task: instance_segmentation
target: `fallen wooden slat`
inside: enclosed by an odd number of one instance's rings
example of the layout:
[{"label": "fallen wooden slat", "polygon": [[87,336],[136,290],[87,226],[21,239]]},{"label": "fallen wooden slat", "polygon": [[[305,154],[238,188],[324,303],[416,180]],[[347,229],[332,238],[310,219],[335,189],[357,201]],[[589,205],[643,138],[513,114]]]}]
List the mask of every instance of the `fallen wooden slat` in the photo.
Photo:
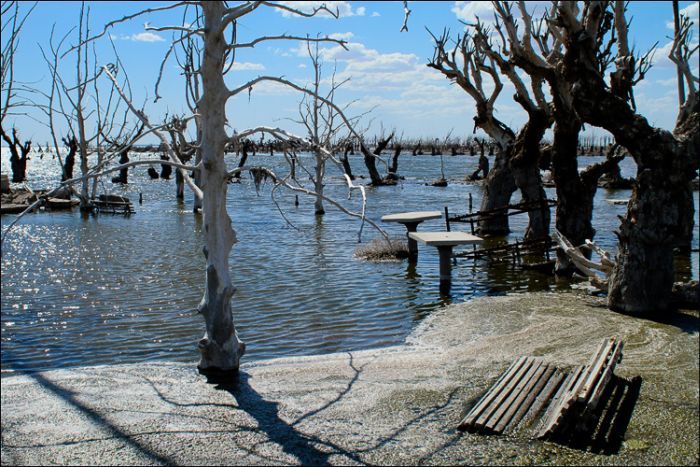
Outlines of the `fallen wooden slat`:
[{"label": "fallen wooden slat", "polygon": [[541,412],[544,407],[549,404],[557,390],[560,386],[562,381],[565,377],[564,373],[554,366],[550,366],[551,372],[545,373],[542,379],[543,387],[535,390],[536,394],[533,395],[533,402],[530,403],[530,406],[522,416],[522,425],[529,425]]},{"label": "fallen wooden slat", "polygon": [[585,367],[582,366],[575,369],[567,378],[552,402],[550,409],[545,415],[544,419],[544,426],[537,436],[539,438],[550,436],[560,427],[568,411],[575,399],[576,390],[583,384],[583,380],[585,376]]},{"label": "fallen wooden slat", "polygon": [[503,428],[496,429],[501,422],[508,422],[504,419],[507,412],[529,382],[537,369],[543,364],[540,359],[531,358],[527,368],[509,394],[504,395],[499,401],[498,405],[484,425],[484,431],[490,433],[500,433]]},{"label": "fallen wooden slat", "polygon": [[483,411],[495,398],[507,382],[526,361],[526,357],[523,356],[514,361],[510,366],[499,378],[496,382],[470,411],[461,422],[458,427],[461,430],[465,430],[473,428],[473,424],[476,419]]},{"label": "fallen wooden slat", "polygon": [[488,421],[507,399],[533,364],[533,358],[528,357],[514,376],[508,382],[492,404],[474,421],[474,428],[478,430],[484,429]]},{"label": "fallen wooden slat", "polygon": [[533,405],[537,397],[545,386],[555,369],[553,366],[547,364],[543,364],[538,370],[530,386],[526,392],[524,392],[522,400],[516,402],[517,408],[510,418],[508,426],[504,427],[503,431],[513,431]]},{"label": "fallen wooden slat", "polygon": [[591,411],[595,410],[606,387],[612,377],[615,366],[621,357],[621,354],[623,345],[621,341],[616,341],[606,366],[603,372],[600,376],[597,383],[589,395],[586,400],[586,411]]},{"label": "fallen wooden slat", "polygon": [[514,423],[513,417],[532,391],[542,375],[547,366],[541,359],[537,359],[535,363],[532,367],[528,375],[523,379],[523,383],[514,391],[513,396],[508,408],[494,427],[493,431],[497,433],[501,433],[510,425]]},{"label": "fallen wooden slat", "polygon": [[585,404],[597,381],[600,374],[603,372],[610,353],[615,344],[615,338],[605,339],[587,366],[587,373],[585,383],[576,395],[577,401]]}]

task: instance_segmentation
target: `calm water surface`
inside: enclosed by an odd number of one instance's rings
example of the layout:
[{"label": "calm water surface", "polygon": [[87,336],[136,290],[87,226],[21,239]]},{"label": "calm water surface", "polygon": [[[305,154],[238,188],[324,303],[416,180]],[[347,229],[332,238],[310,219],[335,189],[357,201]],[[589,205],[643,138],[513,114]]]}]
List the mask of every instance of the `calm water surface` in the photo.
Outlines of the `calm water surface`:
[{"label": "calm water surface", "polygon": [[[175,181],[149,180],[144,166],[130,170],[130,186],[123,188],[104,181],[99,192],[124,193],[136,202],[143,192],[144,205],[135,204],[136,214],[130,217],[103,215],[84,218],[75,212],[42,212],[26,216],[5,241],[2,258],[2,370],[41,370],[73,366],[164,360],[196,362],[196,342],[203,334],[203,320],[194,311],[202,295],[204,276],[200,217],[191,214],[191,194],[181,206],[175,200]],[[242,183],[229,185],[228,204],[238,239],[229,259],[236,292],[233,299],[234,317],[240,337],[247,343],[246,361],[275,357],[364,349],[401,343],[418,322],[439,306],[477,296],[568,287],[546,276],[494,262],[459,260],[454,268],[451,295],[441,296],[438,289],[438,257],[435,248],[420,248],[418,265],[410,268],[406,262],[367,263],[354,257],[360,223],[329,206],[323,218],[313,216],[313,199],[299,195],[299,206],[295,206],[295,194],[279,189],[273,194],[269,183],[257,192],[251,180],[244,177]],[[396,187],[368,188],[368,217],[378,222],[382,215],[402,211],[439,210],[448,205],[451,214],[466,212],[469,192],[478,208],[482,187],[462,181],[475,169],[478,157],[444,156],[448,188],[426,187],[426,183],[440,176],[440,157],[403,155],[400,160],[399,170],[406,179]],[[604,201],[629,197],[630,192],[599,189],[596,198],[595,225],[597,243],[614,252],[616,241],[612,233],[627,208]],[[34,188],[50,187],[59,176],[58,163],[49,155],[41,159],[35,154],[28,166],[29,184]],[[326,193],[355,211],[360,208],[358,192],[349,200],[340,173],[333,166],[326,177]],[[281,156],[257,155],[251,163],[272,166],[281,173],[286,173]],[[528,217],[513,216],[509,241],[522,237]],[[698,277],[698,253],[682,266],[682,275]],[[444,220],[423,222],[421,230],[444,230]],[[361,157],[350,158],[355,174],[364,174]],[[363,244],[378,235],[366,224],[362,236]],[[633,176],[634,164],[625,159],[622,175]],[[404,235],[401,225],[383,224],[394,235]],[[2,150],[2,172],[9,173],[8,155]],[[236,156],[226,156],[230,167],[237,163]],[[453,225],[453,230],[468,229],[468,224]],[[2,216],[3,227],[15,216]],[[597,159],[582,157],[581,166]],[[309,169],[314,164],[302,155]],[[699,246],[696,232],[693,248]]]}]

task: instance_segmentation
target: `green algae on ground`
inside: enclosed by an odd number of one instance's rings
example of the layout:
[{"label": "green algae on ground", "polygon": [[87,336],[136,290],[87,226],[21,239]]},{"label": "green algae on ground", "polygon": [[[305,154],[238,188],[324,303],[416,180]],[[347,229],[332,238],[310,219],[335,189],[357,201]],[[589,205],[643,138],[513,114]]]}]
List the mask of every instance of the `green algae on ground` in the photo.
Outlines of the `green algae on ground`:
[{"label": "green algae on ground", "polygon": [[[5,377],[2,381],[3,464],[60,463],[158,463],[154,459],[200,464],[364,464],[653,465],[698,465],[698,319],[685,315],[671,316],[662,323],[613,313],[604,308],[600,300],[569,294],[538,293],[478,299],[445,308],[428,317],[408,339],[408,345],[387,349],[273,360],[243,365],[240,385],[226,390],[206,384],[189,365],[155,364],[98,367]],[[526,435],[486,436],[458,432],[455,428],[466,412],[511,362],[520,355],[536,355],[562,366],[584,364],[603,338],[616,334],[625,341],[624,357],[614,373],[628,380],[640,376],[643,384],[618,453],[604,455],[531,439]],[[39,382],[43,380],[62,389],[53,391]],[[79,406],[93,414],[88,418]]]}]

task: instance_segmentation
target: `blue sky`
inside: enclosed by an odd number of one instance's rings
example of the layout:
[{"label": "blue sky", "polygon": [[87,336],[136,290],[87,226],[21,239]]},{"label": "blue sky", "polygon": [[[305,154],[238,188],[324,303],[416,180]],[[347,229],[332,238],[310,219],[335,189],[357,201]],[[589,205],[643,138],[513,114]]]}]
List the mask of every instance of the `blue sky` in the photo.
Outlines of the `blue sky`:
[{"label": "blue sky", "polygon": [[[332,35],[349,41],[349,52],[331,44],[322,46],[326,74],[336,65],[338,78],[351,78],[336,98],[338,105],[354,101],[348,114],[360,114],[373,108],[365,120],[372,134],[379,132],[380,126],[411,138],[443,137],[452,129],[454,136],[464,137],[472,134],[474,106],[468,95],[424,64],[432,57],[432,43],[426,27],[438,34],[445,26],[455,33],[464,29],[458,19],[472,20],[475,14],[487,21],[491,16],[489,2],[410,2],[409,32],[399,32],[403,21],[402,2],[325,2],[338,7],[341,19],[294,17],[263,6],[239,22],[238,39],[246,42],[262,35]],[[171,34],[144,31],[144,22],[154,26],[181,24],[182,11],[150,14],[115,26],[110,31],[132,84],[135,100],[139,105],[146,101],[146,112],[156,123],[165,113],[186,114],[183,82],[175,60],[168,61],[160,93],[163,99],[153,104],[154,87],[161,61],[168,47]],[[633,17],[629,43],[644,52],[658,40],[659,48],[655,55],[654,66],[635,92],[639,111],[654,125],[669,129],[673,127],[677,110],[675,69],[666,57],[672,31],[672,2],[631,2],[628,13]],[[40,2],[27,21],[16,60],[16,79],[45,90],[50,75],[38,47],[47,46],[51,29],[55,25],[57,36],[61,36],[77,23],[80,2]],[[308,83],[312,74],[305,48],[295,41],[263,42],[253,49],[242,49],[237,54],[237,63],[226,79],[231,89],[259,75],[280,75],[302,85]],[[291,120],[297,118],[299,93],[276,85],[264,84],[231,100],[228,109],[230,124],[238,130],[259,125],[281,126],[300,134],[301,128]],[[106,22],[164,2],[90,2],[92,30],[99,31]],[[524,120],[524,113],[511,98],[513,91],[507,85],[497,105],[498,117],[516,129]],[[43,144],[49,141],[48,130],[40,123],[24,115],[15,119],[22,136]],[[98,61],[105,64],[114,60],[107,40],[98,45]],[[680,2],[680,7],[694,18],[697,41],[698,2]],[[323,2],[293,2],[300,8]],[[532,8],[541,8],[549,2],[528,2]],[[36,119],[43,120],[43,116],[28,110]],[[22,9],[32,4],[23,1]]]}]

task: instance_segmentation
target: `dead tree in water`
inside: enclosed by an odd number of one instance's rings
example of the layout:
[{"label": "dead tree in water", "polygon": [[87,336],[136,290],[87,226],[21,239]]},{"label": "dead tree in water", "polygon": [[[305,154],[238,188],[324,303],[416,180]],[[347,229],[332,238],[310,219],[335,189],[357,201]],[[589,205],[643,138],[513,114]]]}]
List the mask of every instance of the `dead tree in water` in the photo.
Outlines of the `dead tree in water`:
[{"label": "dead tree in water", "polygon": [[[573,104],[571,82],[564,73],[561,32],[549,22],[550,14],[546,11],[541,21],[534,21],[522,0],[517,5],[522,21],[516,23],[509,2],[494,2],[499,31],[506,39],[512,62],[527,73],[531,79],[546,80],[553,102],[552,116],[554,120],[553,139],[551,150],[551,165],[557,194],[556,229],[577,245],[594,237],[595,231],[592,225],[593,199],[596,192],[598,179],[603,173],[597,166],[579,173],[577,157],[579,136],[583,123]],[[570,259],[562,250],[558,250],[556,270],[558,274],[570,275],[575,269]],[[610,62],[609,52],[610,48],[601,43],[601,51],[598,66],[604,71]],[[610,29],[610,21],[596,24],[604,32]]]},{"label": "dead tree in water", "polygon": [[[173,151],[175,152],[182,163],[189,163],[196,151],[196,145],[188,142],[185,137],[185,132],[189,121],[183,118],[173,117],[165,127],[170,137],[170,143]],[[184,200],[184,192],[185,180],[181,170],[176,170],[176,198],[181,201]]]},{"label": "dead tree in water", "polygon": [[341,161],[344,173],[351,181],[355,181],[355,177],[352,173],[352,170],[348,158],[348,154],[353,152],[353,148],[352,143],[348,143],[345,147]]},{"label": "dead tree in water", "polygon": [[[447,77],[455,81],[476,101],[477,109],[475,124],[484,130],[496,143],[497,154],[494,166],[486,178],[485,193],[481,211],[487,211],[508,205],[512,194],[517,187],[522,192],[523,201],[528,203],[541,202],[543,208],[529,212],[529,224],[525,235],[528,240],[548,235],[550,218],[545,192],[542,186],[538,167],[540,155],[539,146],[545,131],[551,124],[549,108],[541,88],[543,80],[532,80],[531,94],[515,71],[514,65],[497,51],[492,44],[489,31],[478,22],[474,27],[474,36],[466,35],[457,38],[455,48],[449,53],[445,48],[449,34],[445,32],[439,39],[434,36],[436,46],[433,61],[428,65],[439,70]],[[514,99],[528,112],[528,123],[516,134],[493,116],[493,105],[502,87],[499,71],[513,83],[517,92]],[[481,233],[503,233],[508,231],[506,214],[489,222],[500,222],[502,231],[480,220],[479,227]],[[482,89],[483,75],[489,75],[495,86],[492,94],[488,99]],[[486,140],[476,140],[480,147],[481,155],[481,165],[484,165]],[[464,66],[457,63],[458,52]]]},{"label": "dead tree in water", "polygon": [[371,179],[371,185],[378,186],[386,184],[379,173],[376,167],[376,160],[381,153],[388,145],[394,136],[394,131],[388,137],[379,139],[374,150],[370,152],[362,140],[359,142],[361,151],[364,157],[364,161]]},{"label": "dead tree in water", "polygon": [[[109,136],[103,134],[103,138],[113,146],[119,154],[119,164],[124,165],[131,161],[128,156],[128,153],[132,150],[134,142],[140,137],[144,129],[143,123],[141,123],[140,127],[132,134],[126,136],[122,144],[110,139]],[[118,176],[112,178],[112,183],[123,184],[128,184],[128,168],[121,168]]]},{"label": "dead tree in water", "polygon": [[[253,144],[250,140],[246,139],[239,144],[240,156],[238,165],[238,169],[244,167],[247,161],[249,154],[249,152],[252,148]],[[240,181],[241,173],[239,172],[234,174],[232,178],[236,180]]]},{"label": "dead tree in water", "polygon": [[384,180],[387,184],[395,183],[399,180],[398,171],[398,160],[400,156],[402,149],[402,145],[400,141],[395,143],[393,149],[394,153],[392,157],[391,162],[389,166],[387,175]]},{"label": "dead tree in water", "polygon": [[10,160],[12,175],[12,182],[18,183],[26,180],[26,167],[31,146],[31,141],[26,141],[23,145],[18,138],[16,127],[12,131],[12,138],[4,131],[6,117],[18,115],[12,109],[28,104],[23,100],[18,100],[17,84],[14,78],[14,69],[15,57],[19,44],[21,31],[28,17],[35,7],[36,3],[24,14],[20,13],[20,2],[12,1],[2,1],[2,48],[0,56],[0,75],[1,79],[0,94],[0,135],[7,144],[11,152]]},{"label": "dead tree in water", "polygon": [[[516,71],[516,67],[513,61],[497,51],[492,41],[490,30],[478,22],[475,26],[474,44],[476,49],[483,54],[482,63],[486,56],[494,62],[502,74],[509,78],[517,91],[513,98],[527,113],[528,119],[525,125],[520,129],[507,153],[508,164],[516,185],[520,191],[524,203],[531,205],[539,204],[541,208],[528,211],[529,221],[524,238],[528,240],[539,239],[549,236],[550,212],[539,171],[540,145],[546,131],[552,124],[552,113],[543,91],[543,78],[531,76],[530,91]],[[489,152],[493,150],[493,145],[489,144]],[[483,157],[483,141],[481,147]]]},{"label": "dead tree in water", "polygon": [[61,181],[65,181],[73,178],[73,172],[75,160],[75,156],[78,148],[78,144],[74,135],[69,138],[62,138],[63,143],[68,149],[68,153],[65,159],[63,166],[63,172],[62,176]]},{"label": "dead tree in water", "polygon": [[[682,27],[676,32],[670,56],[676,64],[688,87],[686,101],[681,107],[674,131],[670,132],[651,126],[645,118],[637,114],[629,98],[634,82],[643,77],[645,62],[631,55],[627,42],[628,23],[624,17],[624,2],[615,2],[613,12],[604,4],[588,2],[581,12],[575,3],[561,2],[556,10],[556,27],[566,50],[562,60],[565,75],[572,84],[572,99],[577,112],[585,122],[605,129],[613,134],[616,141],[627,149],[637,164],[636,186],[618,232],[619,250],[610,280],[608,306],[613,309],[636,313],[662,312],[672,307],[672,287],[674,279],[673,248],[687,236],[688,213],[693,211],[689,185],[697,170],[700,150],[700,111],[697,92],[697,77],[692,74],[690,60],[697,57],[697,46],[689,47],[691,23],[685,19]],[[619,76],[633,76],[612,86],[607,86],[597,51],[606,30],[600,26],[614,19],[617,49],[616,68],[627,68],[626,73],[612,74],[612,81]]]},{"label": "dead tree in water", "polygon": [[12,138],[7,135],[2,127],[0,127],[0,134],[8,146],[11,154],[10,159],[12,174],[12,183],[18,183],[26,181],[26,168],[29,158],[28,156],[31,150],[31,141],[25,141],[23,145],[18,138],[16,127],[12,129]]},{"label": "dead tree in water", "polygon": [[[494,104],[503,87],[496,68],[485,63],[474,47],[470,35],[458,36],[454,48],[448,51],[449,33],[446,29],[439,38],[431,34],[435,42],[434,56],[427,66],[435,69],[442,73],[445,77],[459,85],[475,101],[476,111],[474,131],[479,127],[496,142],[498,149],[494,165],[490,171],[484,185],[484,191],[480,211],[489,211],[509,205],[512,194],[516,190],[515,182],[507,162],[506,151],[515,138],[514,132],[506,125],[494,116]],[[479,220],[479,232],[483,235],[495,235],[509,233],[508,216],[502,215]],[[484,91],[482,83],[487,75],[493,83],[493,89],[488,97]]]},{"label": "dead tree in water", "polygon": [[[115,85],[104,87],[99,77],[105,72],[98,65],[94,45],[86,41],[90,36],[90,9],[83,3],[80,10],[78,27],[71,30],[56,45],[52,31],[49,43],[50,53],[42,52],[52,77],[51,90],[47,96],[49,101],[46,112],[57,153],[60,157],[57,132],[54,119],[54,112],[62,117],[70,132],[76,139],[81,173],[80,208],[85,211],[91,210],[90,199],[95,197],[98,186],[98,177],[88,177],[88,173],[100,173],[118,154],[111,142],[130,139],[124,136],[128,128],[127,119],[129,111],[116,96]],[[119,75],[124,87],[130,92],[130,84],[115,49],[114,62],[108,64],[107,68]],[[78,44],[66,51],[62,50],[64,45],[75,31]],[[96,153],[97,161],[91,165],[89,158]],[[92,179],[92,190],[88,184]],[[70,72],[65,68],[71,68]]]}]

